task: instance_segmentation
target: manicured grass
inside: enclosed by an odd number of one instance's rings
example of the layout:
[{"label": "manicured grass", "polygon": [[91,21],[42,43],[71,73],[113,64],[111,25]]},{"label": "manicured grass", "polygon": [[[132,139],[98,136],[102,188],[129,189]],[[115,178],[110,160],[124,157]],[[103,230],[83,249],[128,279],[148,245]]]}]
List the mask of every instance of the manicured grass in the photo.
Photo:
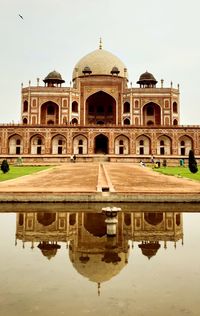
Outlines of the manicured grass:
[{"label": "manicured grass", "polygon": [[190,172],[189,168],[185,167],[163,167],[159,168],[155,168],[154,170],[163,174],[177,176],[188,178],[195,180],[200,181],[200,170],[196,173],[194,174]]},{"label": "manicured grass", "polygon": [[0,169],[0,181],[4,181],[20,177],[26,175],[27,175],[43,170],[50,168],[50,166],[9,166],[10,168],[9,172],[8,172],[4,174]]}]

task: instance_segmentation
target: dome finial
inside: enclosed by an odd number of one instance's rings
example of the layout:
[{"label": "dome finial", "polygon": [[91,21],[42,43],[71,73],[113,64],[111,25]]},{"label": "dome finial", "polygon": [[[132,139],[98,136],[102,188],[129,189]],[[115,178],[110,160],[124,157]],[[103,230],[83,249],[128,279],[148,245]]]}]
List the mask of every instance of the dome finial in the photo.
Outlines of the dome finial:
[{"label": "dome finial", "polygon": [[99,49],[102,49],[102,38],[100,36],[99,45]]},{"label": "dome finial", "polygon": [[98,296],[100,296],[100,288],[101,284],[102,283],[98,282]]}]

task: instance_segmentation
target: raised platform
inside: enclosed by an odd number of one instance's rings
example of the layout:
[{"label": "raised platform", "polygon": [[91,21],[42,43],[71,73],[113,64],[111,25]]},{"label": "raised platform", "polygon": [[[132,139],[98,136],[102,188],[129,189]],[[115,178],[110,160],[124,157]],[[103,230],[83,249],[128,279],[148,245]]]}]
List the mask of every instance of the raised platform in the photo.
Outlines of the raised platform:
[{"label": "raised platform", "polygon": [[0,183],[0,202],[94,202],[181,202],[200,202],[200,183],[195,181],[170,176],[166,176],[155,172],[149,168],[138,166],[138,164],[126,163],[96,162],[94,163],[66,163],[35,174]]}]

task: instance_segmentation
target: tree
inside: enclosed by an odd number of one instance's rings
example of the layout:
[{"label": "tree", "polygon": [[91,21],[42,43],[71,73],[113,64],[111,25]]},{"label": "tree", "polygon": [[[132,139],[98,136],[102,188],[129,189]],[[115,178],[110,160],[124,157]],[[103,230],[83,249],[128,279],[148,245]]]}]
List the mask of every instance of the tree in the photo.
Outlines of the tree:
[{"label": "tree", "polygon": [[196,173],[198,170],[197,164],[194,154],[193,150],[190,150],[189,153],[189,169],[192,173]]},{"label": "tree", "polygon": [[9,170],[9,165],[7,161],[8,160],[3,160],[1,164],[1,169],[3,173],[7,173]]}]

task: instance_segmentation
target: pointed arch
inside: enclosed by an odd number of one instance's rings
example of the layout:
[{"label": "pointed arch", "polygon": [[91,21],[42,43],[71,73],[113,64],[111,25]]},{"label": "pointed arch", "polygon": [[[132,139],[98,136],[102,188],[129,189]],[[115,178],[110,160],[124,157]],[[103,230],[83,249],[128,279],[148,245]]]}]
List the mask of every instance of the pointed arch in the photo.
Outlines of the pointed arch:
[{"label": "pointed arch", "polygon": [[130,125],[130,118],[125,118],[123,122],[125,126],[126,125]]},{"label": "pointed arch", "polygon": [[88,142],[87,137],[81,134],[78,135],[73,138],[73,153],[76,154],[80,155],[85,154],[89,153],[88,152]]},{"label": "pointed arch", "polygon": [[143,121],[143,125],[161,125],[161,107],[157,103],[151,102],[149,102],[143,106],[142,111]]},{"label": "pointed arch", "polygon": [[193,140],[190,136],[186,135],[182,135],[178,140],[178,154],[182,156],[189,155],[189,151],[192,150],[193,146]]},{"label": "pointed arch", "polygon": [[151,139],[147,136],[144,134],[141,135],[136,138],[136,154],[143,155],[147,155],[151,154]]},{"label": "pointed arch", "polygon": [[44,153],[45,151],[45,141],[43,136],[39,134],[36,134],[32,136],[30,140],[30,144],[31,154],[34,154],[39,155]]},{"label": "pointed arch", "polygon": [[66,146],[67,141],[66,143],[66,138],[62,135],[60,134],[56,134],[58,135],[53,136],[51,142],[51,148],[52,154],[66,154],[66,150],[67,144]]},{"label": "pointed arch", "polygon": [[130,141],[129,141],[128,137],[122,134],[122,135],[117,136],[115,139],[115,154],[118,154],[125,155],[129,154],[130,148],[129,150],[130,144],[129,146]]},{"label": "pointed arch", "polygon": [[23,152],[23,139],[19,134],[15,134],[11,136],[10,136],[8,140],[9,154],[21,155]]},{"label": "pointed arch", "polygon": [[52,101],[47,101],[41,105],[40,112],[40,118],[41,124],[59,124],[59,105]]},{"label": "pointed arch", "polygon": [[86,124],[98,124],[96,123],[100,121],[106,124],[115,124],[116,122],[116,100],[109,94],[101,90],[89,96],[86,101]]},{"label": "pointed arch", "polygon": [[158,137],[157,142],[157,154],[160,155],[171,155],[172,151],[172,139],[167,135],[162,135]]}]

